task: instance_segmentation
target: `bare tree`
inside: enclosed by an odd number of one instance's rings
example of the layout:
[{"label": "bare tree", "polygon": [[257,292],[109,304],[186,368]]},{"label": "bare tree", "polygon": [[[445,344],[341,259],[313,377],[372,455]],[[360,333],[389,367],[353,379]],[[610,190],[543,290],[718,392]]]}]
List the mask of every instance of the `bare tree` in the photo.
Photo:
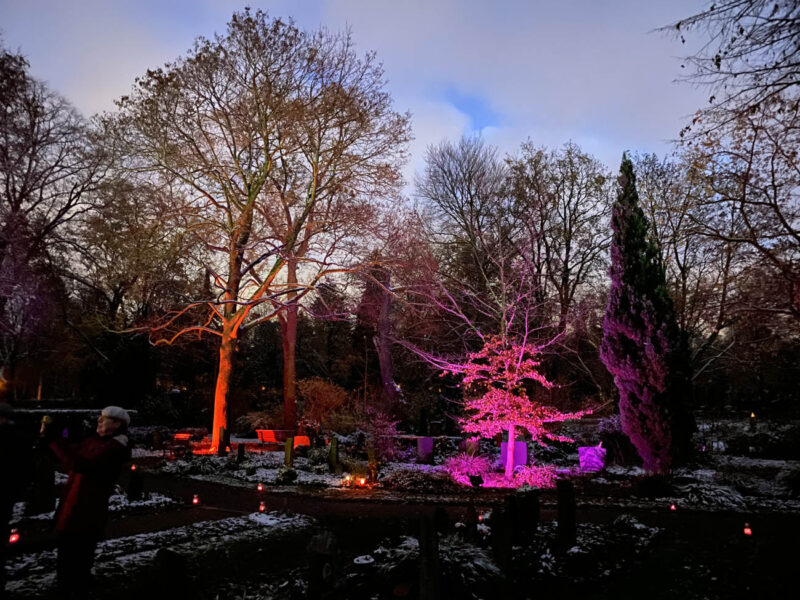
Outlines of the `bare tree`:
[{"label": "bare tree", "polygon": [[334,263],[354,266],[363,258],[364,250],[358,241],[375,235],[383,199],[397,201],[401,180],[398,168],[405,159],[405,147],[409,137],[409,115],[393,112],[391,97],[385,88],[382,69],[373,53],[360,58],[356,55],[350,33],[336,35],[322,29],[308,40],[311,72],[299,94],[304,110],[289,133],[291,143],[280,146],[275,167],[269,172],[275,201],[259,207],[272,237],[280,242],[286,262],[285,272],[287,291],[282,306],[277,302],[283,349],[284,426],[293,429],[297,420],[295,358],[299,302],[298,291],[312,275],[313,271]]},{"label": "bare tree", "polygon": [[292,428],[295,420],[293,358],[297,305],[325,275],[353,267],[346,245],[354,234],[354,213],[368,205],[366,194],[384,191],[399,181],[397,170],[407,132],[407,119],[390,111],[380,71],[370,56],[360,61],[355,55],[348,36],[303,33],[290,23],[269,19],[262,11],[235,13],[225,34],[210,40],[199,38],[190,55],[142,77],[131,95],[120,100],[120,111],[110,125],[116,128],[131,160],[128,167],[169,177],[185,202],[174,208],[185,217],[212,257],[206,264],[216,295],[188,303],[153,332],[157,342],[169,343],[189,332],[220,336],[220,359],[215,395],[212,447],[219,447],[221,430],[227,427],[228,394],[238,338],[247,328],[282,314],[285,355],[292,355],[285,367],[285,421]]},{"label": "bare tree", "polygon": [[520,243],[546,281],[542,288],[550,287],[554,292],[559,332],[565,330],[576,298],[586,285],[603,273],[610,236],[608,232],[611,198],[610,178],[601,163],[570,142],[561,149],[550,152],[526,142],[522,144],[520,156],[509,160],[511,176],[510,185],[515,203],[514,208],[524,223],[525,235]]},{"label": "bare tree", "polygon": [[[31,264],[42,259],[48,242],[52,241],[66,222],[90,208],[88,192],[92,191],[105,174],[106,162],[87,125],[67,101],[30,76],[25,58],[0,49],[0,308],[1,327],[6,333],[22,331],[14,325],[20,318],[7,303],[12,296],[19,298],[21,282],[27,282],[34,289],[42,289],[34,275],[38,270]],[[4,366],[11,355],[6,353],[3,358]]]},{"label": "bare tree", "polygon": [[654,241],[659,248],[679,327],[689,337],[692,353],[693,372],[695,378],[734,347],[724,332],[745,315],[741,312],[739,286],[742,274],[749,260],[741,242],[718,239],[707,234],[711,227],[730,232],[736,228],[736,215],[734,211],[713,211],[709,203],[711,193],[701,164],[687,157],[682,161],[674,162],[651,155],[636,156],[634,162],[638,175],[638,186],[641,205],[652,227]]},{"label": "bare tree", "polygon": [[694,219],[704,234],[722,242],[746,246],[758,256],[764,269],[772,271],[776,285],[773,296],[760,310],[784,314],[800,320],[800,165],[798,152],[800,148],[800,102],[775,98],[761,104],[750,113],[738,117],[728,132],[710,132],[694,150],[693,159],[703,167],[704,181],[711,191],[704,202],[709,218]]},{"label": "bare tree", "polygon": [[699,125],[700,132],[719,127],[759,107],[763,102],[780,97],[797,97],[800,83],[800,2],[793,0],[778,2],[770,0],[725,0],[712,3],[704,10],[665,27],[661,31],[675,33],[685,43],[684,32],[700,30],[707,38],[698,51],[685,59],[693,67],[685,79],[692,83],[708,87],[711,91],[710,106],[699,113],[692,125]]}]

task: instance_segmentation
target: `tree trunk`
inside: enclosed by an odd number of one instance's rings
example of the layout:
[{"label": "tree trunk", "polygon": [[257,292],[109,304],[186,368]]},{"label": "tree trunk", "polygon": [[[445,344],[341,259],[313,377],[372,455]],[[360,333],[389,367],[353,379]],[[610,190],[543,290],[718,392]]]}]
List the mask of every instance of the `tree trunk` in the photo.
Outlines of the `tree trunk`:
[{"label": "tree trunk", "polygon": [[510,480],[513,479],[514,467],[515,434],[515,425],[510,425],[508,429],[508,436],[505,472],[505,477]]},{"label": "tree trunk", "polygon": [[[281,331],[283,358],[283,368],[284,428],[294,432],[297,427],[296,367],[296,345],[298,314],[298,306],[293,300],[297,293],[291,291],[287,296],[287,303],[283,311],[279,316]],[[287,287],[292,290],[297,284],[296,260],[287,260]]]},{"label": "tree trunk", "polygon": [[[390,331],[391,327],[390,315],[391,305],[391,296],[386,290],[381,290],[381,302],[377,325],[377,334],[373,340],[378,355],[382,387],[387,398],[392,406],[402,399],[402,395],[393,378]],[[386,269],[383,283],[388,289],[391,275]]]},{"label": "tree trunk", "polygon": [[212,439],[211,448],[212,452],[218,450],[223,441],[220,437],[221,428],[227,429],[228,399],[228,394],[233,368],[233,362],[236,350],[236,336],[231,323],[224,323],[219,354],[219,366],[216,385],[214,403],[214,411],[212,429]]}]

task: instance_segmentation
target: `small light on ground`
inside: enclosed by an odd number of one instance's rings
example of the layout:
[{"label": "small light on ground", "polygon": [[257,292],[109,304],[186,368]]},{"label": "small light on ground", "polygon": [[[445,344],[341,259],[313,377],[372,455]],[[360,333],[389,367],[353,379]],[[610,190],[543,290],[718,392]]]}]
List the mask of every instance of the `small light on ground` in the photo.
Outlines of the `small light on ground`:
[{"label": "small light on ground", "polygon": [[137,468],[135,464],[132,464],[130,468],[131,471],[136,471]]},{"label": "small light on ground", "polygon": [[672,503],[670,506],[670,510],[672,511],[676,511],[677,509],[677,508],[676,504]]},{"label": "small light on ground", "polygon": [[261,501],[259,505],[259,510],[260,512],[264,512],[266,510],[266,506],[264,501]]},{"label": "small light on ground", "polygon": [[752,536],[752,530],[748,523],[745,523],[743,533],[744,531],[744,535],[748,536]]},{"label": "small light on ground", "polygon": [[9,544],[13,544],[18,542],[20,538],[20,535],[17,529],[12,529],[10,533],[9,539],[8,542]]},{"label": "small light on ground", "polygon": [[195,494],[196,495],[193,495],[192,503],[195,505],[199,504],[199,495]]},{"label": "small light on ground", "polygon": [[262,483],[258,483],[257,487],[257,491],[260,492],[264,491],[263,490],[263,485]]}]

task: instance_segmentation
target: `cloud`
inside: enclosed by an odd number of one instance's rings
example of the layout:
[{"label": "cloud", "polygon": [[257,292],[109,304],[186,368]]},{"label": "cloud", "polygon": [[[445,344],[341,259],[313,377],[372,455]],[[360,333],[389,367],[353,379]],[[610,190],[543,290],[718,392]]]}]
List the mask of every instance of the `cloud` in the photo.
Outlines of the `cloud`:
[{"label": "cloud", "polygon": [[649,31],[697,11],[697,0],[675,0],[667,2],[572,0],[546,3],[527,0],[408,0],[398,1],[358,0],[303,1],[141,0],[132,3],[121,0],[29,0],[25,2],[0,1],[0,17],[7,46],[18,47],[30,58],[33,73],[67,96],[86,114],[113,108],[113,100],[128,92],[136,77],[185,53],[196,36],[222,32],[233,11],[247,5],[266,8],[272,16],[293,16],[300,27],[313,30],[322,25],[336,31],[350,26],[359,51],[375,50],[384,67],[397,110],[413,112],[414,140],[409,173],[420,166],[426,145],[476,131],[506,152],[513,152],[525,138],[554,147],[572,139],[614,168],[624,149],[665,152],[688,116],[705,101],[705,93],[672,82],[680,74],[679,61],[672,56],[683,50],[677,43]]}]

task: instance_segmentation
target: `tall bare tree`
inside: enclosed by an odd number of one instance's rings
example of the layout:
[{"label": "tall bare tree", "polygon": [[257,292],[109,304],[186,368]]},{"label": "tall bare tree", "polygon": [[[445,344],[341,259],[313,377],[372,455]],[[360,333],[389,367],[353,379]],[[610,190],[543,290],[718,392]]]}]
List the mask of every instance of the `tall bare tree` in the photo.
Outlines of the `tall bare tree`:
[{"label": "tall bare tree", "polygon": [[171,179],[187,202],[177,206],[213,257],[206,264],[216,295],[190,302],[154,331],[157,341],[168,343],[189,332],[209,333],[220,337],[219,367],[215,394],[212,447],[219,447],[221,430],[227,427],[228,395],[238,337],[247,328],[282,314],[285,355],[292,355],[285,366],[285,424],[293,429],[295,420],[293,359],[297,304],[326,274],[353,267],[345,244],[356,234],[354,213],[370,206],[368,194],[386,192],[399,182],[398,167],[408,134],[406,117],[392,112],[380,70],[371,55],[359,60],[348,37],[321,32],[310,35],[261,11],[235,13],[225,34],[210,40],[199,38],[190,55],[140,77],[132,94],[122,99],[113,123],[131,158],[129,168],[158,173]]},{"label": "tall bare tree", "polygon": [[[42,289],[36,280],[32,262],[42,260],[48,242],[53,240],[66,222],[90,208],[89,194],[104,176],[107,164],[86,123],[67,101],[30,76],[27,63],[23,57],[0,48],[0,330],[12,337],[24,331],[14,325],[21,317],[7,304],[12,297],[31,299],[32,289]],[[3,353],[2,368],[8,367],[15,353]],[[23,289],[25,285],[33,286],[29,290]]]}]

